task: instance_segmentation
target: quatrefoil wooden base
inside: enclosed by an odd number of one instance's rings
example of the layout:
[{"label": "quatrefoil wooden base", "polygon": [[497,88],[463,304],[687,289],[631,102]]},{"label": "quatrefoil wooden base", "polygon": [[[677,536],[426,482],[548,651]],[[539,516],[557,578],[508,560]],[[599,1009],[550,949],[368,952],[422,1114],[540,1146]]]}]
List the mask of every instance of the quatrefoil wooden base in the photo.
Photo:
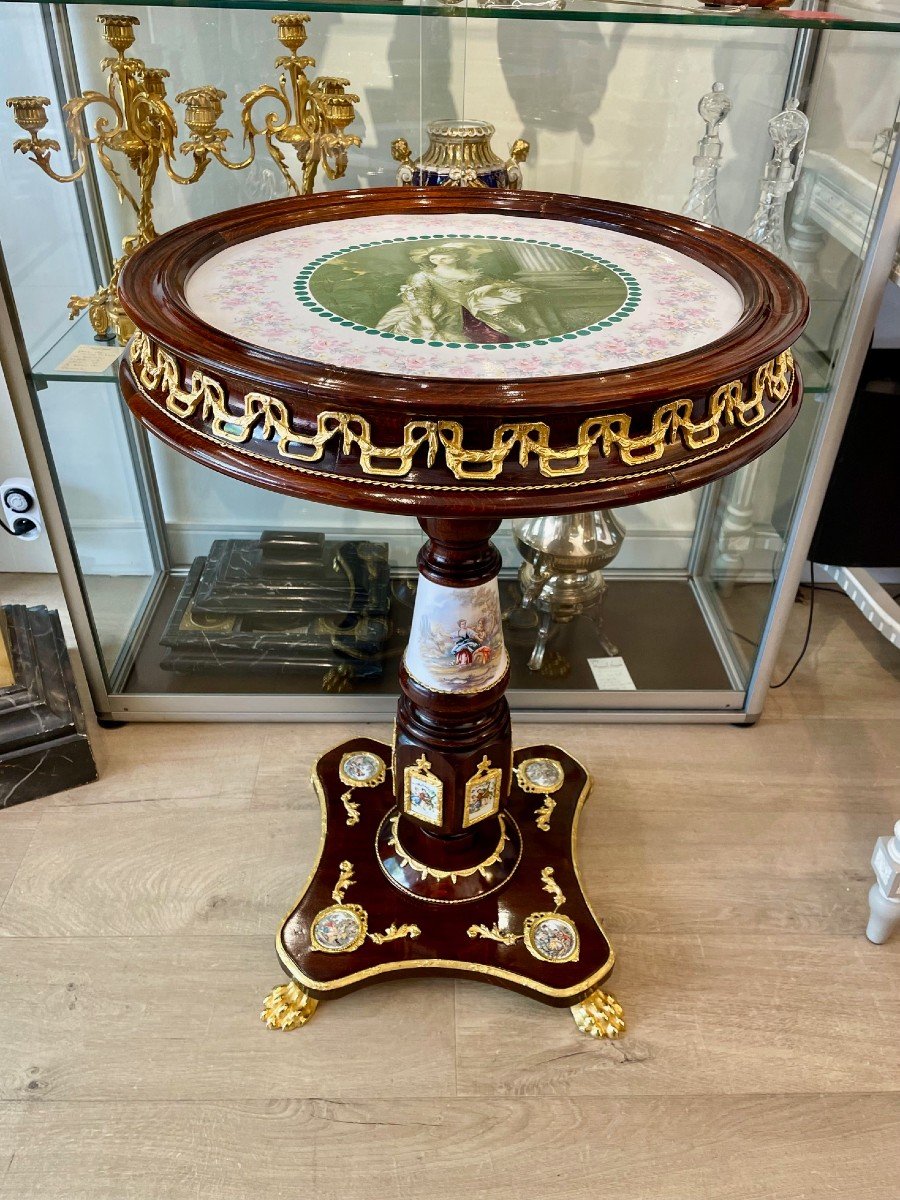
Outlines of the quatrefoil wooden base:
[{"label": "quatrefoil wooden base", "polygon": [[[579,812],[591,787],[586,770],[562,750],[551,746],[533,746],[514,753],[513,765],[548,759],[560,765],[563,781],[555,787],[552,819],[538,823],[544,797],[522,787],[515,773],[504,817],[515,824],[521,837],[521,855],[515,868],[494,891],[472,899],[423,899],[401,888],[387,875],[377,852],[378,829],[395,808],[390,768],[381,784],[356,793],[359,815],[351,825],[341,796],[347,789],[338,772],[346,755],[367,752],[390,764],[391,747],[366,738],[357,738],[333,749],[318,761],[312,779],[322,805],[323,833],[318,860],[301,897],[278,932],[277,951],[283,967],[298,986],[303,1003],[340,996],[351,990],[392,977],[427,974],[476,978],[516,990],[553,1006],[578,1008],[591,999],[613,969],[614,953],[585,896],[574,859],[574,842]],[[594,1036],[615,1036],[625,1028],[619,1015],[590,1030]],[[323,949],[322,920],[336,944],[345,940],[349,949]],[[494,864],[484,868],[488,883]],[[300,1021],[278,1027],[294,1028]]]}]

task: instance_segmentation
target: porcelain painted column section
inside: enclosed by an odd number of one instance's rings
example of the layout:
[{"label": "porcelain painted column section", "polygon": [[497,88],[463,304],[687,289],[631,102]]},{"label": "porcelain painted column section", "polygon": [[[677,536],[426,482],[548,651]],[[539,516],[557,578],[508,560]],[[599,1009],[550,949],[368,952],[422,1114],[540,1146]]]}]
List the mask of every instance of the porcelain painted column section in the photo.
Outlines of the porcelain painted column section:
[{"label": "porcelain painted column section", "polygon": [[[400,670],[401,693],[393,758],[395,796],[400,812],[396,834],[404,849],[421,861],[437,868],[474,865],[499,847],[513,869],[511,829],[501,814],[511,783],[511,731],[509,711],[504,695],[509,677],[509,662],[503,639],[497,579],[501,556],[489,539],[501,522],[497,519],[471,520],[423,518],[420,523],[429,537],[418,557],[420,577],[408,647]],[[420,881],[413,879],[410,890],[421,892]]]}]

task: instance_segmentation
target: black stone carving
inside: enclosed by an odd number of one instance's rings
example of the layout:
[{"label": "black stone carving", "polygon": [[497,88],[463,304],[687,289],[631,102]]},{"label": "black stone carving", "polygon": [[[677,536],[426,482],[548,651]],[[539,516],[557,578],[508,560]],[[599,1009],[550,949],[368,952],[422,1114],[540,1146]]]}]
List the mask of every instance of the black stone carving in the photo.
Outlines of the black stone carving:
[{"label": "black stone carving", "polygon": [[0,637],[5,639],[13,675],[13,685],[0,689],[0,808],[59,792],[97,779],[97,771],[85,729],[85,723],[58,614],[42,606],[7,605],[0,609]]},{"label": "black stone carving", "polygon": [[387,544],[364,541],[327,541],[321,533],[264,532],[258,540],[215,540],[208,556],[195,558],[160,642],[172,651],[160,661],[164,669],[182,672],[250,672],[271,675],[311,669],[325,670],[324,687],[331,689],[382,676],[384,652],[389,633],[390,575]]}]

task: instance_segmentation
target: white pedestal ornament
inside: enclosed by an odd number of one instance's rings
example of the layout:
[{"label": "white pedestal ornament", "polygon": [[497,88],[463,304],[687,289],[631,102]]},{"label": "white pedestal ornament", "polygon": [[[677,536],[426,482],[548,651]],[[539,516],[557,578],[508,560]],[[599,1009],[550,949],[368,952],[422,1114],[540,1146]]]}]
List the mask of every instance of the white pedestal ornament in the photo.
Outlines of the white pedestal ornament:
[{"label": "white pedestal ornament", "polygon": [[876,879],[869,892],[870,917],[866,931],[867,939],[876,944],[884,944],[900,921],[900,820],[895,824],[893,837],[882,837],[877,840],[871,861]]}]

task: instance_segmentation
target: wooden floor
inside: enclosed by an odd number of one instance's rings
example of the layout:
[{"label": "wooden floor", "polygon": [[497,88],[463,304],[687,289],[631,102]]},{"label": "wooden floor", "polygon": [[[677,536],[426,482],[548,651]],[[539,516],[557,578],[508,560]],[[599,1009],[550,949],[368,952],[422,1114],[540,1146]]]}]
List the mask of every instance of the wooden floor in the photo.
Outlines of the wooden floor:
[{"label": "wooden floor", "polygon": [[[900,814],[900,658],[839,594],[819,595],[812,651],[757,727],[648,726],[522,727],[517,741],[558,740],[589,764],[597,782],[581,826],[582,871],[620,957],[612,989],[625,1007],[630,1032],[620,1042],[597,1043],[579,1034],[569,1014],[484,985],[451,981],[393,982],[321,1006],[309,1027],[289,1034],[268,1032],[256,1018],[263,996],[281,977],[272,952],[275,926],[305,878],[317,844],[319,816],[307,779],[313,758],[348,733],[338,726],[132,726],[96,735],[103,779],[95,785],[0,814],[0,1196],[5,1200],[451,1200],[796,1200],[890,1200],[900,1194],[900,939],[878,948],[864,939],[872,846]],[[806,609],[798,604],[784,658],[789,661],[801,637]]]}]

